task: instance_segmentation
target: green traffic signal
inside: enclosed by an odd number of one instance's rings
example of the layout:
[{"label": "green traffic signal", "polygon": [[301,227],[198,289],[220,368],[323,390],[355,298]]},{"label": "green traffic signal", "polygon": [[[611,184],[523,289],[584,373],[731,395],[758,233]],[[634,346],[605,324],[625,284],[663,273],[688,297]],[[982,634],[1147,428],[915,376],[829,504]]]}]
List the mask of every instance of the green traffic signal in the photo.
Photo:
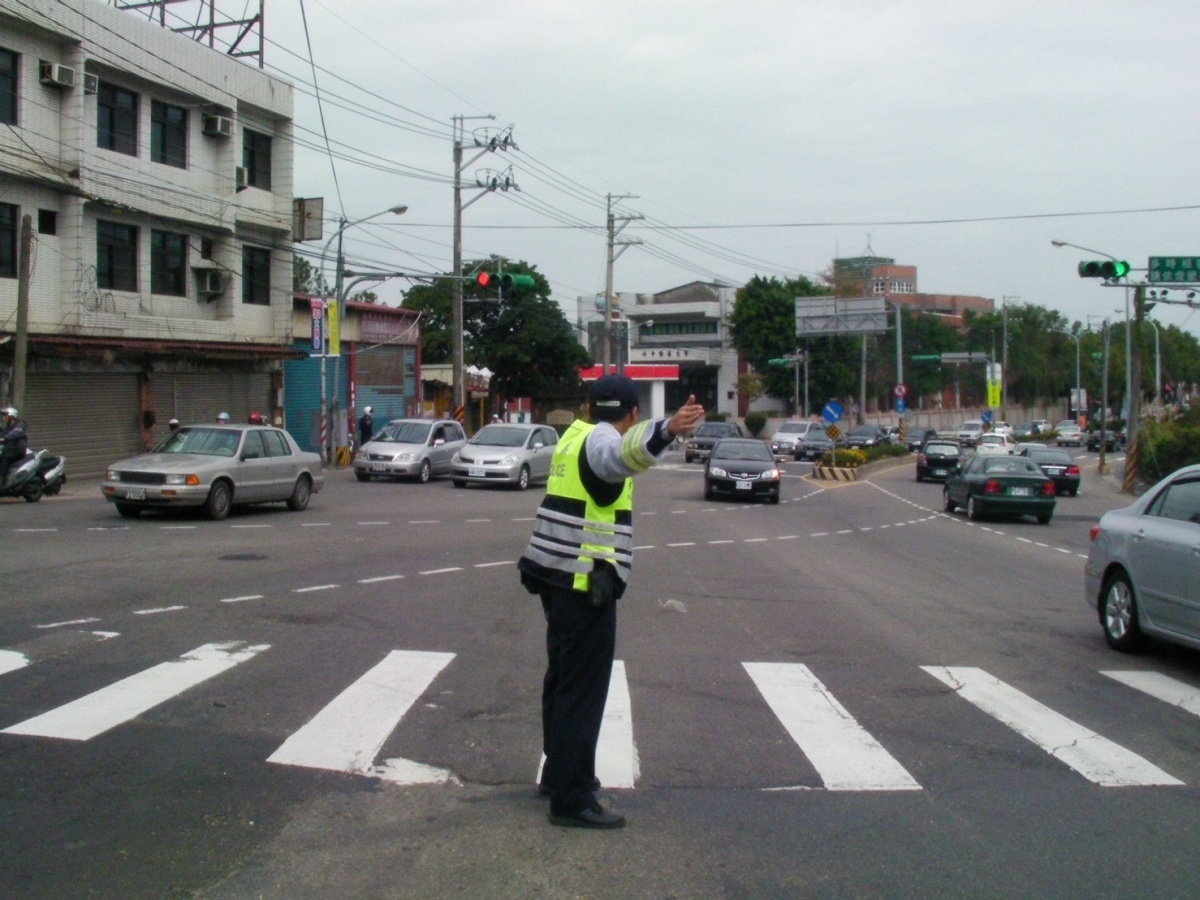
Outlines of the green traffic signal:
[{"label": "green traffic signal", "polygon": [[1092,260],[1090,261],[1081,261],[1078,265],[1078,273],[1081,278],[1091,278],[1118,279],[1126,276],[1132,268],[1127,261],[1113,260]]}]

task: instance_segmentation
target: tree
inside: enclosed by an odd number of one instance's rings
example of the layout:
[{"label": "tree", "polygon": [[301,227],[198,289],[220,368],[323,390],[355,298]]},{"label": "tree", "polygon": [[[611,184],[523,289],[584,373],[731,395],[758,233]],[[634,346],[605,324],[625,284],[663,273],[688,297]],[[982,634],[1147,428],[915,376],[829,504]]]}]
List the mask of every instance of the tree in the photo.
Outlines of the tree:
[{"label": "tree", "polygon": [[777,278],[754,277],[736,292],[734,307],[728,318],[734,344],[762,379],[767,394],[781,398],[791,398],[794,392],[794,372],[789,369],[777,369],[769,366],[770,359],[794,354],[797,350],[795,299],[804,296],[818,296],[829,293],[829,289],[817,285],[804,277],[782,281]]},{"label": "tree", "polygon": [[322,272],[311,264],[308,259],[298,254],[293,254],[293,291],[297,293],[308,294],[316,296],[330,296],[333,292],[331,287],[326,283]]}]

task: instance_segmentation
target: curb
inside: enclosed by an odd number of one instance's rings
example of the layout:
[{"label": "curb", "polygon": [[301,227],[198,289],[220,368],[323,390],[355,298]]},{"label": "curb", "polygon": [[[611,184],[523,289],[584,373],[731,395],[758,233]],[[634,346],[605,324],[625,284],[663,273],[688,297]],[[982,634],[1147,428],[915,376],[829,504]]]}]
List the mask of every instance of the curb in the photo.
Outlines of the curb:
[{"label": "curb", "polygon": [[845,468],[821,466],[814,466],[813,474],[815,478],[819,480],[854,481],[858,480],[858,468]]},{"label": "curb", "polygon": [[912,464],[915,458],[911,453],[907,456],[886,458],[852,468],[833,467],[814,465],[813,477],[819,480],[831,480],[852,482],[862,480],[875,473],[907,464]]}]

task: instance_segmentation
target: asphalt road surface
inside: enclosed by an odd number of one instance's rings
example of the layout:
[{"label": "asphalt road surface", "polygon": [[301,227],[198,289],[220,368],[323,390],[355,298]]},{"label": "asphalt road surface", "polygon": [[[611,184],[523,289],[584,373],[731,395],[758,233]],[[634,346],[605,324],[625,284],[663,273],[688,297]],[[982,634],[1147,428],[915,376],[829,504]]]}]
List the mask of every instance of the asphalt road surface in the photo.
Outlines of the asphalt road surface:
[{"label": "asphalt road surface", "polygon": [[637,481],[634,577],[619,610],[618,660],[598,758],[602,800],[629,815],[628,828],[608,833],[551,827],[534,787],[540,761],[539,701],[544,639],[539,602],[520,587],[515,568],[542,493],[389,482],[360,483],[338,470],[304,513],[278,506],[239,511],[221,523],[186,514],[122,520],[93,483],[71,482],[60,498],[0,502],[0,821],[0,894],[6,897],[1034,897],[1193,896],[1200,875],[1194,839],[1200,824],[1200,654],[1159,645],[1135,658],[1110,652],[1081,592],[1089,528],[1103,511],[1128,502],[1084,453],[1085,479],[1079,498],[1060,498],[1054,521],[972,521],[942,512],[940,485],[914,483],[911,461],[851,485],[812,481],[807,464],[789,464],[780,506],[703,501],[700,468],[676,455]]}]

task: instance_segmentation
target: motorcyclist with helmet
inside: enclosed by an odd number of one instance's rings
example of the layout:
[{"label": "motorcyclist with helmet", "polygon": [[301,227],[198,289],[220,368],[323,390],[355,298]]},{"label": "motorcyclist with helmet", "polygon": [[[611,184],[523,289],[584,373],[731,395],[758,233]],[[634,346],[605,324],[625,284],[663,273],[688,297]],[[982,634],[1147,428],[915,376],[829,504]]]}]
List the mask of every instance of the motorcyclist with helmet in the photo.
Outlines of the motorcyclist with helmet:
[{"label": "motorcyclist with helmet", "polygon": [[9,406],[0,410],[0,418],[2,418],[3,447],[0,451],[0,485],[6,483],[11,466],[25,457],[28,451],[27,428],[25,421],[19,418],[19,412],[15,407]]}]

